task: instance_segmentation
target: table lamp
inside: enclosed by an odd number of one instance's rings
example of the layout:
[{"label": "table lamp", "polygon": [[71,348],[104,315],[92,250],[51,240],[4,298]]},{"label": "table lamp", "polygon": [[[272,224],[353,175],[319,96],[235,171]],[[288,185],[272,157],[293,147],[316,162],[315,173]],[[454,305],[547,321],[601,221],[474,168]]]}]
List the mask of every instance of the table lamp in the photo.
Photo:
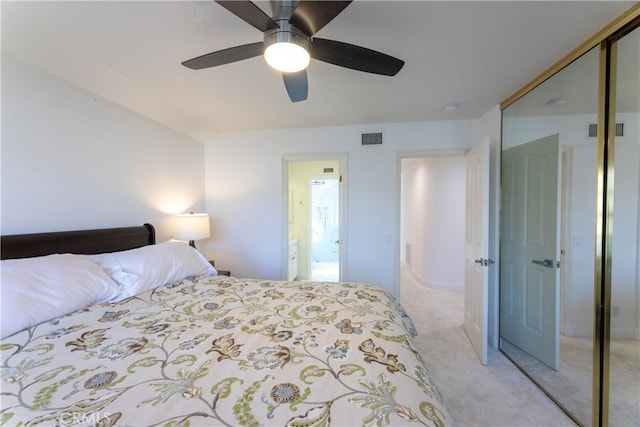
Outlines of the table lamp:
[{"label": "table lamp", "polygon": [[184,214],[179,214],[175,215],[174,232],[174,239],[179,240],[188,240],[190,246],[195,247],[194,241],[210,237],[210,226],[209,215],[205,213],[195,213],[191,212]]}]

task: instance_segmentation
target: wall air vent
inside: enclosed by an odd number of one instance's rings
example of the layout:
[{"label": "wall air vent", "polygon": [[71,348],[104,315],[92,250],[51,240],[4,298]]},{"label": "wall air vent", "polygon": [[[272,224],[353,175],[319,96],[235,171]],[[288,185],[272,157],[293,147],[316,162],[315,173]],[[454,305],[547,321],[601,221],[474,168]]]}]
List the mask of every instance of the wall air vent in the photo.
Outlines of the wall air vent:
[{"label": "wall air vent", "polygon": [[362,133],[362,145],[378,145],[382,144],[382,132],[377,132],[373,133]]},{"label": "wall air vent", "polygon": [[330,167],[326,167],[328,168],[323,168],[323,173],[332,173],[334,172],[334,168]]},{"label": "wall air vent", "polygon": [[[597,124],[589,124],[588,127],[588,136],[589,138],[593,138],[597,137]],[[615,136],[618,137],[623,137],[624,135],[624,123],[616,123],[615,128]]]}]

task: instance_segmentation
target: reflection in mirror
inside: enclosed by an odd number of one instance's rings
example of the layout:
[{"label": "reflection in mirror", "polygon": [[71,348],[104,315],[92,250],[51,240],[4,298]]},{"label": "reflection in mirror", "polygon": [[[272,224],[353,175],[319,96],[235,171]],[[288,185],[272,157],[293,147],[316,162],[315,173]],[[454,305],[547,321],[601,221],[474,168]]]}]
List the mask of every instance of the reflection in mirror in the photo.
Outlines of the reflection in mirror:
[{"label": "reflection in mirror", "polygon": [[640,29],[636,29],[618,41],[617,54],[616,128],[614,165],[615,169],[613,223],[611,297],[610,383],[609,425],[622,426],[640,425],[640,340],[640,254],[639,250],[640,228],[639,204],[640,182]]},{"label": "reflection in mirror", "polygon": [[501,349],[509,357],[579,422],[586,425],[591,424],[594,287],[594,266],[596,182],[596,129],[598,106],[598,49],[594,48],[515,102],[503,110],[503,137],[500,291],[500,327]]}]

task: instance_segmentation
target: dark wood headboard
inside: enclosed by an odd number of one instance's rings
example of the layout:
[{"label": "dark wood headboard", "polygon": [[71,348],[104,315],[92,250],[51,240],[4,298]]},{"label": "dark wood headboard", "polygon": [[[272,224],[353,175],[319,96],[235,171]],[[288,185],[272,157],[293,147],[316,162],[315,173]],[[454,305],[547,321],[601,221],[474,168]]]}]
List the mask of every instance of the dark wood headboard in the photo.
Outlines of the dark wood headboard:
[{"label": "dark wood headboard", "polygon": [[152,224],[145,224],[141,226],[88,230],[9,235],[0,237],[0,259],[10,259],[40,256],[58,253],[94,254],[120,251],[155,244],[155,230]]}]

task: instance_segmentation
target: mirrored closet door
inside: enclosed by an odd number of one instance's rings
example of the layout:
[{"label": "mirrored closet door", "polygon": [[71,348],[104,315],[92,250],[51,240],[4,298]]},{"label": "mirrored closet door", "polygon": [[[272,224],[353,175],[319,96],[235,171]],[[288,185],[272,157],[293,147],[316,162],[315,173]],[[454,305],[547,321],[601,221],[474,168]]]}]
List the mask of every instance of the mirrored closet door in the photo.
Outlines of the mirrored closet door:
[{"label": "mirrored closet door", "polygon": [[609,366],[609,426],[640,425],[640,288],[639,284],[640,270],[640,135],[640,28],[637,28],[617,41],[615,108],[614,194],[611,278]]},{"label": "mirrored closet door", "polygon": [[580,425],[640,425],[638,406],[640,356],[640,195],[640,44],[638,11],[636,6],[635,16],[576,56],[567,64],[503,107],[502,156],[500,291],[500,349]]},{"label": "mirrored closet door", "polygon": [[597,126],[598,98],[598,66],[599,50],[596,46],[503,111],[502,193],[500,287],[500,330],[502,351],[579,420],[586,423],[591,420],[591,397],[593,340],[594,274],[597,139],[593,129]]}]

